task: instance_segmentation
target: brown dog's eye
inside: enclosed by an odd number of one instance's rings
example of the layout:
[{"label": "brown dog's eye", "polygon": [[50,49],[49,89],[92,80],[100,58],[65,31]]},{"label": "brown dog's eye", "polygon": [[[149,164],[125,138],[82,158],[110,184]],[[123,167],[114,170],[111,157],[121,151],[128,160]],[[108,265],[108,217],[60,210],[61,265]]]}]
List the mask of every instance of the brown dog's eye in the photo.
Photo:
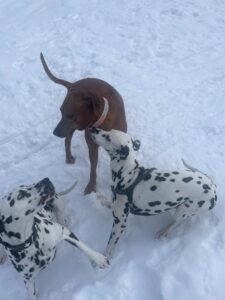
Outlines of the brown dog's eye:
[{"label": "brown dog's eye", "polygon": [[93,101],[92,97],[87,96],[83,98],[85,99],[84,100],[91,103]]},{"label": "brown dog's eye", "polygon": [[67,114],[67,119],[70,120],[71,120],[75,117],[74,116],[73,114],[69,114],[68,116]]}]

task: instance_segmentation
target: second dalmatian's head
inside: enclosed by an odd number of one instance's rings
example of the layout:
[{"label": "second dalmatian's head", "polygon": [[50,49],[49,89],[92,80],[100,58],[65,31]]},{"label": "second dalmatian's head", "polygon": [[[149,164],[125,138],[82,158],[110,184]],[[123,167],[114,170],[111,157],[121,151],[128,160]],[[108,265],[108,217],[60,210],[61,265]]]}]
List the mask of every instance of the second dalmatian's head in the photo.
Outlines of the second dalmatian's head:
[{"label": "second dalmatian's head", "polygon": [[[54,200],[55,189],[51,181],[47,177],[37,183],[27,186],[23,185],[13,189],[13,190],[3,197],[0,203],[0,237],[3,233],[8,237],[17,237],[15,233],[20,225],[21,222],[25,224],[34,218],[34,215],[38,212],[47,204]],[[20,238],[18,233],[18,239]]]},{"label": "second dalmatian's head", "polygon": [[103,147],[109,154],[112,160],[114,159],[125,160],[131,152],[139,150],[140,146],[140,141],[138,140],[132,140],[132,138],[126,133],[113,129],[109,131],[105,131],[101,129],[97,128],[92,128],[91,132],[93,140],[99,145]]}]

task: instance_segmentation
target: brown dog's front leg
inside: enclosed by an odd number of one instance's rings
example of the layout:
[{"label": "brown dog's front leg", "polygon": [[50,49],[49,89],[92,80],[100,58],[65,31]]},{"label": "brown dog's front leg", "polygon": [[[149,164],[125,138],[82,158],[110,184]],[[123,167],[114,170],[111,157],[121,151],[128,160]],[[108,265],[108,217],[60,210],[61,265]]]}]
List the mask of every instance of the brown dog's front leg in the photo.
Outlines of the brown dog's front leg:
[{"label": "brown dog's front leg", "polygon": [[89,129],[88,129],[86,130],[85,131],[85,136],[86,142],[88,146],[89,152],[90,166],[91,168],[90,173],[90,177],[89,182],[86,187],[84,191],[84,194],[89,194],[92,192],[96,192],[96,171],[98,159],[98,147],[99,147],[93,140]]},{"label": "brown dog's front leg", "polygon": [[69,164],[73,164],[75,163],[75,159],[72,154],[71,151],[71,141],[74,131],[72,131],[66,136],[65,141],[65,146],[66,158],[66,162]]}]

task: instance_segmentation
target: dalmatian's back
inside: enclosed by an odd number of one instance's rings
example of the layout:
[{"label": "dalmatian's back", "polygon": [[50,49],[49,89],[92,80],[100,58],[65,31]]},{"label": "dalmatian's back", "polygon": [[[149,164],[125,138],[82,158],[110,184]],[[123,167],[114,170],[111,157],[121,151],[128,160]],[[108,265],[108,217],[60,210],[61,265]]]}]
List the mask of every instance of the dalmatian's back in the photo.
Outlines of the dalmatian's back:
[{"label": "dalmatian's back", "polygon": [[216,200],[216,187],[210,178],[200,172],[188,170],[186,171],[170,171],[155,169],[151,174],[151,178],[147,180],[142,180],[134,189],[132,202],[133,206],[133,210],[131,210],[134,214],[136,213],[141,214],[141,211],[149,215],[161,213],[184,203],[187,208],[189,204],[193,209],[196,205],[196,209],[200,207],[207,210],[213,207]]}]

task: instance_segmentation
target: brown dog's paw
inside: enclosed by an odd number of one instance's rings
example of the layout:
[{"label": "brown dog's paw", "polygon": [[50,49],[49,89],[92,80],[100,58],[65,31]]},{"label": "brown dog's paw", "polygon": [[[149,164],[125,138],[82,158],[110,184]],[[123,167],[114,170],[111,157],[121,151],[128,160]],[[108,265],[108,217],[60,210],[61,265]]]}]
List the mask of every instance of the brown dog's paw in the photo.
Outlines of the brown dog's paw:
[{"label": "brown dog's paw", "polygon": [[96,191],[96,184],[94,184],[90,182],[89,182],[86,187],[84,191],[85,196],[86,195],[89,194],[93,192],[95,193]]},{"label": "brown dog's paw", "polygon": [[69,164],[74,164],[75,162],[75,158],[71,155],[72,156],[67,156],[66,159],[66,163]]}]

